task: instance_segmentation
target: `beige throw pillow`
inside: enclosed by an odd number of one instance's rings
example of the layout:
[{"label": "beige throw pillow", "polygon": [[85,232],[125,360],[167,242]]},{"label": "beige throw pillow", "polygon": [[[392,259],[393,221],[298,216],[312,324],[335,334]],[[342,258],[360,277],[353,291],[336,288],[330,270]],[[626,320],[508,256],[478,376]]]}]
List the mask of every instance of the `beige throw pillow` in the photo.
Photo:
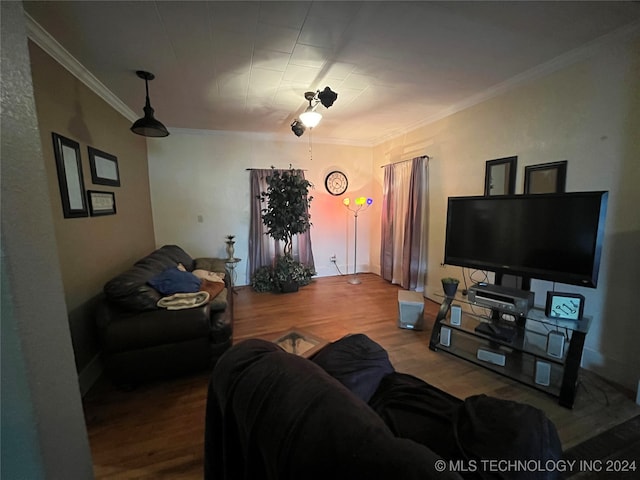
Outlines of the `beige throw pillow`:
[{"label": "beige throw pillow", "polygon": [[192,272],[194,275],[202,280],[205,280],[224,283],[224,279],[225,273],[213,272],[201,269],[197,269]]}]

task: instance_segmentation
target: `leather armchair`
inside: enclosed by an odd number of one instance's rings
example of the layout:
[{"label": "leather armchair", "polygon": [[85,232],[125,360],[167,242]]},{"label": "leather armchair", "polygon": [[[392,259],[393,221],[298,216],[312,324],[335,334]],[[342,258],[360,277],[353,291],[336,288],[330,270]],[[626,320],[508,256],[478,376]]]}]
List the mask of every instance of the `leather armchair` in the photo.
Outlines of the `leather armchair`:
[{"label": "leather armchair", "polygon": [[233,297],[228,278],[225,278],[226,288],[218,296],[202,306],[179,310],[168,310],[156,306],[162,295],[148,284],[149,280],[168,268],[175,267],[180,263],[189,271],[205,267],[224,272],[224,261],[215,259],[193,259],[178,246],[170,245],[161,248],[136,262],[132,268],[109,281],[104,288],[104,299],[100,302],[97,313],[97,323],[105,372],[116,384],[128,385],[212,368],[219,356],[231,346],[233,325]]}]

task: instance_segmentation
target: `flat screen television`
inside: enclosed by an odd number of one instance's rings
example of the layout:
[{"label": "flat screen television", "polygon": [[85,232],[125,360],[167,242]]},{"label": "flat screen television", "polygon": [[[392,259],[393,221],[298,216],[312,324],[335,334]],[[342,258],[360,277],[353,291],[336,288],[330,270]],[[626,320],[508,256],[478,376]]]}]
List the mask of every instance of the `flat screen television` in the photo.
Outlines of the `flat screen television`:
[{"label": "flat screen television", "polygon": [[449,197],[448,203],[444,263],[463,267],[596,288],[604,233],[608,191],[551,194],[460,197]]}]

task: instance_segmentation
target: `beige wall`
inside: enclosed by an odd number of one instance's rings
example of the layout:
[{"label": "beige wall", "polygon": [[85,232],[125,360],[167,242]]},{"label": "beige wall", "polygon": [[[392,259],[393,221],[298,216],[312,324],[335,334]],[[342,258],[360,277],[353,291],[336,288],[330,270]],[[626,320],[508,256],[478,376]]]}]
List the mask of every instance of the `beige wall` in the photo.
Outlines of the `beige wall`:
[{"label": "beige wall", "polygon": [[[33,43],[29,42],[33,82],[44,161],[48,182],[58,254],[78,371],[82,371],[97,355],[92,304],[95,297],[101,293],[104,282],[130,266],[132,262],[152,251],[155,247],[150,200],[145,138],[133,134],[129,131],[130,123],[76,78]],[[85,190],[115,191],[117,215],[65,219],[63,215],[51,133],[58,133],[79,143]],[[121,187],[111,187],[92,184],[87,145],[114,155],[118,158]]]},{"label": "beige wall", "polygon": [[[601,372],[609,378],[635,389],[640,375],[640,364],[637,360],[637,343],[640,338],[640,324],[636,317],[635,293],[640,283],[640,217],[637,207],[640,202],[640,99],[640,38],[632,41],[603,49],[593,57],[376,147],[373,152],[375,166],[399,159],[404,148],[425,145],[422,153],[432,157],[429,166],[429,198],[430,210],[429,235],[428,296],[440,289],[440,278],[444,276],[463,278],[459,267],[443,267],[447,196],[483,195],[485,161],[513,155],[518,156],[516,193],[523,193],[524,166],[568,159],[566,191],[610,190],[604,247],[598,289],[556,285],[556,290],[579,292],[587,297],[585,313],[595,318],[587,339],[583,365]],[[552,288],[552,282],[533,281],[537,305],[544,304],[546,291]],[[379,254],[379,229],[372,228],[372,262]],[[375,168],[376,184],[382,184],[382,172]]]}]

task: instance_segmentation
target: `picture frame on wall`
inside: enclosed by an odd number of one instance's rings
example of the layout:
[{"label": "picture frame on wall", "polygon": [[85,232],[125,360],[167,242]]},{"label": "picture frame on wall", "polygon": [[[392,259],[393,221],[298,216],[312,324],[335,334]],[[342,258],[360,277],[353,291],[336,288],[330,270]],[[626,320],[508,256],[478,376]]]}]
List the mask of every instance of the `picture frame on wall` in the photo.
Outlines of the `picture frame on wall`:
[{"label": "picture frame on wall", "polygon": [[52,132],[52,136],[58,180],[64,218],[75,218],[88,216],[87,204],[86,202],[82,166],[79,143],[54,132]]},{"label": "picture frame on wall", "polygon": [[485,171],[485,183],[484,196],[509,195],[515,194],[516,175],[517,163],[517,156],[512,156],[503,158],[487,161]]},{"label": "picture frame on wall", "polygon": [[117,157],[113,155],[89,146],[88,145],[89,162],[91,171],[92,181],[94,184],[118,187],[120,186],[120,178]]},{"label": "picture frame on wall", "polygon": [[114,192],[97,191],[93,190],[87,190],[87,196],[89,204],[89,208],[91,216],[99,216],[112,215],[116,214],[116,209],[115,196]]},{"label": "picture frame on wall", "polygon": [[525,167],[525,175],[524,194],[530,194],[559,193],[564,193],[565,191],[567,168],[567,160],[528,166]]}]

